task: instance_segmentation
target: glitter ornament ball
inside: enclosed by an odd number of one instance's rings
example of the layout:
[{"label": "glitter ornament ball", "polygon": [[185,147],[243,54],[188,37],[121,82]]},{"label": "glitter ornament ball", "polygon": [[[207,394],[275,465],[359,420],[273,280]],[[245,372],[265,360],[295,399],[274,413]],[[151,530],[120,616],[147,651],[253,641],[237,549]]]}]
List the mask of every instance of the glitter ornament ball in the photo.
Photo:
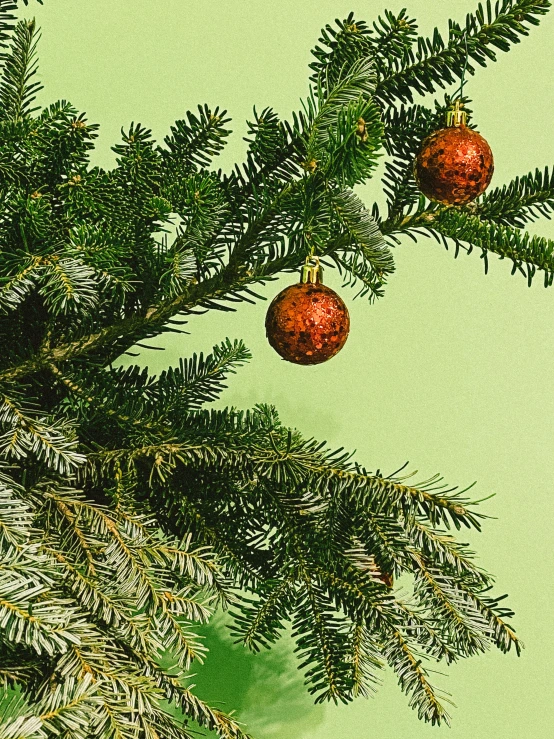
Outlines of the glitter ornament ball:
[{"label": "glitter ornament ball", "polygon": [[336,355],[344,345],[348,336],[350,324],[349,314],[346,306],[340,297],[331,289],[320,282],[322,271],[317,258],[309,258],[303,270],[302,282],[287,287],[275,297],[269,307],[266,317],[266,332],[269,343],[282,358],[295,364],[310,365],[322,363]]},{"label": "glitter ornament ball", "polygon": [[392,588],[394,584],[394,579],[392,574],[387,572],[383,572],[376,575],[377,578],[384,583],[387,587]]},{"label": "glitter ornament ball", "polygon": [[466,126],[466,113],[462,109],[461,101],[456,101],[455,107],[448,113],[447,127],[435,132],[425,139],[415,161],[414,172],[418,186],[422,193],[431,200],[450,205],[464,205],[474,200],[485,191],[491,181],[494,169],[493,154],[487,141],[477,132]]}]

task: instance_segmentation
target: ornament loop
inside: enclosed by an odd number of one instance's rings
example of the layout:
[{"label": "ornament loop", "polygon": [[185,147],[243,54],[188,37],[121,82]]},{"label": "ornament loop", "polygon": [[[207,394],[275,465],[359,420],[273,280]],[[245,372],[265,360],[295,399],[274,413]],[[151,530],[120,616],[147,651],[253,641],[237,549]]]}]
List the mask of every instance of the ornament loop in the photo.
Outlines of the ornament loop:
[{"label": "ornament loop", "polygon": [[301,283],[313,283],[315,284],[322,283],[323,268],[321,266],[319,257],[312,255],[306,257],[306,261],[302,268],[302,276]]},{"label": "ornament loop", "polygon": [[466,126],[467,122],[467,114],[463,107],[464,103],[459,99],[457,99],[449,111],[447,111],[446,120],[447,127],[455,127]]}]

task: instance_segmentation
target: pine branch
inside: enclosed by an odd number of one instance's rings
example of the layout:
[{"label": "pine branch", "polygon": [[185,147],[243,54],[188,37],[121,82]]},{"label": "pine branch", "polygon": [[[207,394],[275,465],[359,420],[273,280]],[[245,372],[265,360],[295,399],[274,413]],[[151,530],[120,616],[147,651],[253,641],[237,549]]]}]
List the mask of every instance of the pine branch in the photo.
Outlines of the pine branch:
[{"label": "pine branch", "polygon": [[303,587],[299,594],[299,600],[293,624],[293,635],[297,643],[295,650],[303,661],[298,669],[310,668],[306,674],[306,683],[311,694],[316,694],[316,704],[328,700],[347,702],[353,688],[352,669],[345,657],[348,636],[345,630],[345,622],[332,613],[321,589],[307,575],[303,580]]},{"label": "pine branch", "polygon": [[352,628],[351,642],[352,646],[351,659],[353,678],[352,676],[353,688],[352,693],[354,698],[361,696],[368,697],[374,693],[379,682],[375,673],[383,667],[382,658],[378,648],[374,642],[368,629],[362,623],[358,623]]},{"label": "pine branch", "polygon": [[452,703],[445,695],[439,692],[430,684],[427,670],[423,666],[421,658],[412,648],[407,638],[398,631],[393,631],[390,636],[384,651],[387,660],[392,666],[398,677],[399,684],[404,693],[410,696],[410,707],[417,710],[419,718],[438,726],[443,722],[450,726],[450,718],[443,705],[444,702]]},{"label": "pine branch", "polygon": [[337,28],[326,25],[318,42],[324,46],[316,46],[312,53],[316,60],[309,65],[314,72],[310,79],[314,84],[323,79],[328,86],[333,86],[342,75],[344,70],[364,58],[372,57],[372,46],[368,39],[369,31],[366,22],[356,22],[351,12],[344,21],[336,21]]},{"label": "pine branch", "polygon": [[212,590],[220,596],[223,594],[228,584],[224,578],[222,571],[209,547],[198,547],[190,550],[192,536],[188,535],[185,539],[177,544],[162,543],[149,547],[142,552],[142,556],[152,557],[153,560],[161,561],[174,572],[194,582],[198,587]]},{"label": "pine branch", "polygon": [[247,598],[245,595],[240,598],[240,611],[233,613],[234,622],[230,632],[237,637],[235,643],[241,642],[255,652],[259,651],[261,646],[266,648],[276,641],[284,627],[284,623],[293,607],[295,598],[293,582],[286,579],[282,581],[267,581],[257,588],[258,599]]},{"label": "pine branch", "polygon": [[31,115],[36,108],[31,107],[36,95],[42,88],[41,83],[31,81],[36,74],[38,67],[36,57],[36,52],[39,36],[34,21],[20,21],[15,27],[13,38],[9,54],[5,57],[0,88],[0,119],[16,121],[21,118]]},{"label": "pine branch", "polygon": [[287,165],[287,159],[294,150],[291,133],[286,123],[281,122],[275,112],[270,108],[266,108],[259,115],[254,107],[254,122],[248,122],[248,134],[245,140],[249,145],[249,166],[256,166],[265,174],[271,172],[285,182],[292,175],[299,174],[297,167],[291,171]]},{"label": "pine branch", "polygon": [[46,739],[47,735],[42,728],[42,722],[39,716],[33,715],[29,706],[21,697],[16,695],[9,698],[5,695],[0,694],[0,735],[1,739]]},{"label": "pine branch", "polygon": [[[191,285],[175,298],[149,309],[144,317],[136,315],[123,320],[119,326],[112,325],[103,333],[75,343],[66,349],[72,357],[84,350],[88,353],[109,345],[114,356],[126,349],[118,339],[118,335],[124,334],[130,346],[138,339],[159,332],[169,318],[176,313],[198,306],[217,307],[214,299],[236,300],[244,298],[248,283],[257,281],[282,269],[298,264],[300,256],[288,257],[281,256],[270,262],[253,260],[253,269],[247,269],[243,259],[252,259],[249,253],[254,245],[259,252],[265,234],[269,235],[269,229],[279,211],[285,205],[286,199],[292,192],[290,184],[268,207],[261,219],[248,228],[235,246],[229,264],[218,273],[206,278],[198,285]],[[356,69],[342,80],[339,86],[331,92],[329,100],[324,101],[321,113],[316,116],[318,121],[323,114],[333,117],[340,116],[341,106],[346,99],[357,100],[369,83],[365,67],[358,65],[361,69]],[[121,154],[120,167],[128,170],[134,160],[130,154],[137,146],[142,147],[141,159],[145,158],[144,147],[151,151],[147,132],[135,127],[126,137],[127,145],[116,150]],[[68,355],[63,350],[48,357],[50,364]],[[29,364],[20,370],[26,372]],[[36,365],[43,365],[39,358]],[[273,233],[270,244],[275,241]],[[312,126],[312,132],[318,129]]]},{"label": "pine branch", "polygon": [[[223,308],[214,301],[241,298],[241,291],[248,291],[248,285],[287,268],[291,268],[289,259],[283,258],[265,264],[257,265],[255,270],[249,270],[244,265],[240,267],[234,263],[219,273],[197,284],[192,285],[177,297],[163,302],[159,306],[150,308],[145,315],[130,315],[80,339],[60,344],[51,348],[45,347],[31,358],[18,365],[12,366],[0,371],[0,382],[12,381],[39,372],[53,365],[92,355],[106,356],[105,363],[109,364],[112,359],[129,349],[137,342],[158,334],[162,331],[165,324],[176,314],[186,312],[193,313],[197,307]],[[238,256],[236,261],[240,263]]]},{"label": "pine branch", "polygon": [[414,592],[419,602],[433,613],[440,624],[439,630],[445,635],[445,640],[453,645],[457,653],[463,656],[472,656],[486,651],[490,643],[490,634],[488,626],[478,609],[467,602],[455,579],[437,570],[427,567],[419,555],[415,555],[414,559],[417,563],[417,567]]},{"label": "pine branch", "polygon": [[407,527],[411,540],[426,559],[433,560],[452,569],[459,576],[468,575],[483,586],[489,586],[491,581],[490,576],[475,564],[472,560],[473,553],[465,548],[467,546],[458,542],[449,534],[442,531],[434,530],[422,521],[414,518],[407,522]]},{"label": "pine branch", "polygon": [[398,60],[397,64],[405,65],[409,64],[411,48],[417,39],[417,22],[408,16],[406,9],[403,9],[396,15],[389,10],[384,10],[384,17],[380,16],[373,24],[372,40],[373,44],[373,52],[376,58],[377,67],[379,71],[380,77],[386,76],[386,71],[390,66],[392,60]]},{"label": "pine branch", "polygon": [[0,278],[0,308],[4,311],[12,310],[18,307],[27,297],[31,292],[34,287],[35,283],[33,279],[42,263],[42,258],[37,256],[27,256],[23,261],[18,263],[14,274],[6,273]]},{"label": "pine branch", "polygon": [[8,476],[3,474],[0,465],[0,553],[10,546],[17,546],[28,540],[33,520],[33,513],[29,505],[20,498],[22,491]]},{"label": "pine branch", "polygon": [[410,560],[410,542],[405,530],[406,526],[404,521],[400,522],[389,517],[365,508],[360,514],[360,538],[364,545],[366,550],[371,551],[379,560],[379,568],[392,575],[392,572],[411,571]]},{"label": "pine branch", "polygon": [[[76,739],[86,739],[95,723],[94,709],[99,701],[97,694],[99,685],[93,681],[89,673],[77,682],[74,678],[69,678],[45,695],[39,705],[41,723],[48,733],[58,734],[70,731],[72,736]],[[121,739],[131,739],[132,733],[128,731],[121,734]],[[100,730],[98,734],[103,739],[106,735]]]},{"label": "pine branch", "polygon": [[508,619],[514,615],[513,611],[509,608],[498,605],[506,596],[495,597],[485,595],[488,589],[487,587],[478,592],[473,591],[461,585],[467,599],[479,612],[488,625],[490,630],[495,644],[502,652],[507,653],[514,647],[515,652],[519,657],[524,646],[517,636],[514,629],[506,623],[505,619]]},{"label": "pine branch", "polygon": [[414,178],[413,169],[414,161],[423,140],[434,131],[444,125],[445,113],[450,103],[450,98],[445,96],[444,105],[439,105],[436,101],[434,110],[421,105],[403,106],[386,109],[383,114],[385,132],[384,145],[390,159],[386,162],[383,183],[388,205],[388,221],[400,221],[422,198]]},{"label": "pine branch", "polygon": [[152,711],[152,718],[144,716],[140,716],[140,724],[145,736],[152,737],[162,736],[166,739],[195,739],[198,733],[192,733],[188,731],[184,723],[177,722],[174,715],[164,710]]},{"label": "pine branch", "polygon": [[313,573],[327,590],[337,609],[347,614],[350,620],[354,623],[363,622],[367,628],[375,632],[381,631],[384,625],[392,626],[394,622],[394,611],[388,589],[384,588],[383,583],[374,579],[373,575],[366,572],[358,572],[350,565],[345,565],[340,570],[336,565],[334,572],[322,567],[313,567]]},{"label": "pine branch", "polygon": [[351,103],[357,103],[361,98],[370,99],[375,91],[376,77],[372,60],[368,58],[360,58],[352,65],[342,69],[340,74],[334,82],[328,79],[322,79],[319,86],[312,97],[308,99],[307,108],[307,117],[310,128],[310,137],[307,144],[307,161],[317,158],[318,153],[329,145],[331,135],[338,125],[339,117]]},{"label": "pine branch", "polygon": [[329,500],[329,485],[336,485],[338,490],[346,491],[362,510],[364,506],[376,506],[386,513],[395,512],[423,514],[435,525],[479,527],[480,515],[470,510],[470,501],[463,496],[466,491],[446,487],[438,475],[417,485],[407,485],[404,478],[387,478],[378,474],[372,475],[348,462],[349,457],[340,450],[336,452],[325,451],[324,446],[313,440],[304,440],[299,434],[283,429],[276,433],[265,426],[267,416],[263,407],[248,414],[230,411],[200,412],[188,415],[186,423],[186,440],[127,449],[112,450],[90,455],[89,460],[94,464],[109,467],[114,464],[134,465],[138,460],[150,459],[153,463],[152,472],[158,474],[166,464],[170,470],[177,464],[202,465],[209,469],[225,465],[247,477],[255,472],[259,476],[277,483],[309,483],[313,490]]},{"label": "pine branch", "polygon": [[221,739],[251,739],[243,730],[240,724],[231,716],[209,705],[192,693],[191,688],[183,686],[178,680],[163,669],[153,660],[143,660],[140,655],[136,655],[139,664],[145,664],[145,674],[152,677],[160,688],[164,691],[166,698],[179,707],[185,715],[195,721],[202,727],[216,732]]},{"label": "pine branch", "polygon": [[234,374],[239,367],[252,357],[242,341],[232,342],[228,339],[220,345],[213,348],[212,354],[206,356],[194,354],[188,361],[181,360],[178,369],[169,369],[161,374],[154,391],[160,415],[169,416],[182,414],[199,408],[205,403],[215,401],[226,387],[224,380],[228,374]]},{"label": "pine branch", "polygon": [[62,422],[51,422],[46,418],[36,417],[36,410],[32,407],[26,408],[19,405],[18,399],[14,400],[6,395],[0,393],[0,425],[6,429],[0,439],[0,454],[6,458],[24,459],[31,455],[35,456],[53,469],[63,474],[69,474],[85,461],[85,457],[76,451],[77,441],[71,437],[71,428]]},{"label": "pine branch", "polygon": [[148,640],[144,632],[144,619],[133,615],[133,599],[129,596],[125,599],[118,593],[110,592],[109,588],[99,586],[98,582],[84,575],[68,561],[66,557],[56,550],[46,546],[45,552],[55,558],[62,566],[61,570],[66,579],[63,586],[89,613],[94,614],[94,620],[99,620],[101,626],[108,627],[114,630],[120,638],[125,638],[133,647],[148,652]]},{"label": "pine branch", "polygon": [[[16,19],[15,11],[17,10],[17,0],[0,0],[0,49],[4,49],[7,45],[14,27],[14,22]],[[5,52],[1,52],[0,59],[4,59]]]},{"label": "pine branch", "polygon": [[[222,569],[235,583],[237,588],[248,589],[254,589],[265,575],[260,564],[255,557],[249,557],[242,547],[235,547],[235,542],[230,542],[226,536],[200,506],[185,496],[178,497],[168,496],[162,507],[157,506],[157,512],[158,516],[166,527],[173,532],[185,530],[192,533],[196,539],[208,545],[217,555],[219,563]],[[214,591],[224,607],[237,601],[237,597],[229,591],[229,586],[221,587],[218,580],[214,579],[213,586]]]},{"label": "pine branch", "polygon": [[358,196],[350,190],[346,189],[335,193],[330,193],[331,204],[343,226],[345,232],[349,234],[352,246],[362,259],[368,262],[376,279],[383,279],[384,275],[392,273],[394,269],[394,262],[390,251],[383,238],[375,221]]},{"label": "pine branch", "polygon": [[482,250],[486,271],[488,267],[487,253],[494,253],[513,262],[512,274],[518,271],[525,277],[530,285],[537,271],[542,270],[544,274],[544,286],[550,286],[554,279],[554,242],[545,238],[524,233],[511,226],[506,226],[484,221],[477,217],[451,209],[445,209],[432,219],[432,229],[441,235],[453,240],[458,248],[465,243],[469,245],[468,249],[469,253],[474,246]]},{"label": "pine branch", "polygon": [[44,303],[53,315],[65,314],[78,312],[82,314],[91,313],[98,305],[98,286],[95,277],[95,272],[80,260],[66,257],[43,260],[43,268],[38,281],[40,285],[39,294],[44,297]]},{"label": "pine branch", "polygon": [[445,660],[447,664],[451,664],[461,657],[441,632],[435,619],[426,612],[421,606],[410,604],[400,600],[396,600],[395,605],[402,621],[404,630],[414,642],[422,646],[427,654],[437,661]]},{"label": "pine branch", "polygon": [[499,0],[493,7],[492,0],[487,0],[486,5],[479,4],[475,13],[467,15],[464,28],[455,22],[450,21],[448,39],[444,40],[436,28],[432,38],[417,37],[417,51],[410,50],[406,55],[390,57],[390,68],[383,73],[375,93],[377,98],[387,105],[393,105],[397,102],[412,102],[414,93],[419,94],[432,93],[453,83],[461,76],[466,63],[466,39],[469,61],[466,71],[473,76],[476,70],[471,61],[483,67],[490,61],[496,61],[497,55],[495,50],[508,51],[512,44],[520,43],[521,37],[529,34],[529,26],[537,26],[541,16],[547,13],[551,6],[550,0]]},{"label": "pine branch", "polygon": [[188,111],[186,120],[179,120],[171,128],[171,135],[166,137],[164,142],[170,155],[163,150],[160,151],[170,166],[174,167],[178,161],[178,173],[182,176],[207,166],[210,162],[212,157],[217,155],[224,148],[225,140],[232,132],[224,127],[231,121],[226,117],[226,111],[220,111],[218,107],[212,112],[207,105],[198,107],[198,116]]},{"label": "pine branch", "polygon": [[79,643],[84,624],[76,619],[75,609],[71,608],[69,602],[51,601],[41,597],[48,594],[49,589],[22,577],[16,577],[8,571],[0,572],[0,620],[2,624],[3,638],[12,643],[29,645],[38,654],[52,654],[57,651],[65,651],[71,644]]},{"label": "pine branch", "polygon": [[486,221],[492,221],[497,224],[522,228],[527,222],[532,221],[540,217],[550,218],[550,214],[554,209],[554,169],[547,168],[543,171],[538,169],[522,177],[518,177],[509,184],[486,193],[479,202],[472,206],[468,207],[469,212]]}]

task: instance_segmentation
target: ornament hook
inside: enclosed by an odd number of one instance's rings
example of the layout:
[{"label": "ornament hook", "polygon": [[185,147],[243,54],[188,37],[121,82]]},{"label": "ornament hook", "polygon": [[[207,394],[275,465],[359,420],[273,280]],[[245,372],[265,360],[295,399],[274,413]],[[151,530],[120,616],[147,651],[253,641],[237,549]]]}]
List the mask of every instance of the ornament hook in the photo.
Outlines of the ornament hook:
[{"label": "ornament hook", "polygon": [[463,108],[464,104],[461,99],[457,99],[454,103],[450,110],[447,111],[447,127],[455,127],[466,126],[467,122],[467,113]]},{"label": "ornament hook", "polygon": [[317,284],[322,282],[323,269],[321,266],[319,258],[313,255],[308,255],[302,269],[302,276],[301,283],[312,283]]}]

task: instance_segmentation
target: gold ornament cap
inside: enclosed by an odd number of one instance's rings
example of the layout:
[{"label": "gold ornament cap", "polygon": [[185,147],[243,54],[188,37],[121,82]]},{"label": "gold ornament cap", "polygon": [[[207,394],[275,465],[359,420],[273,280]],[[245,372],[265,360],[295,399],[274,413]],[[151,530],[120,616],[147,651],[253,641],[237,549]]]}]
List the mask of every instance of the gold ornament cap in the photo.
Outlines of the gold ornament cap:
[{"label": "gold ornament cap", "polygon": [[447,111],[446,120],[447,127],[457,127],[466,126],[467,122],[467,114],[465,110],[463,110],[464,103],[458,98],[453,104],[450,110]]},{"label": "gold ornament cap", "polygon": [[322,283],[323,269],[317,256],[309,255],[306,259],[305,263],[302,268],[302,274],[301,283],[309,283],[318,284]]}]

